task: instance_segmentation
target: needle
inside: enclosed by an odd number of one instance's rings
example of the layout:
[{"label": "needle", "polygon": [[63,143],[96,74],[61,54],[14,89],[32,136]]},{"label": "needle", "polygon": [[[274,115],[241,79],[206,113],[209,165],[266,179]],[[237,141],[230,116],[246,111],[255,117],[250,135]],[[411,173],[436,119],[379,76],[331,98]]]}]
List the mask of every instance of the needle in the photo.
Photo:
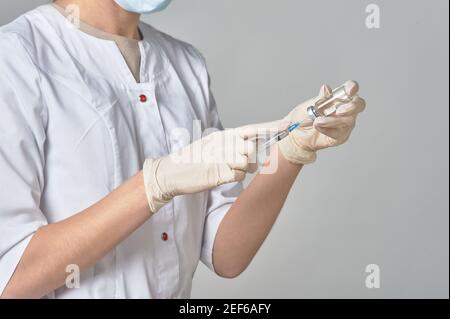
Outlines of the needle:
[{"label": "needle", "polygon": [[301,124],[300,122],[296,122],[296,123],[291,124],[288,128],[278,133],[268,140],[263,144],[263,150],[266,150],[270,148],[276,143],[285,138],[293,131],[301,126]]}]

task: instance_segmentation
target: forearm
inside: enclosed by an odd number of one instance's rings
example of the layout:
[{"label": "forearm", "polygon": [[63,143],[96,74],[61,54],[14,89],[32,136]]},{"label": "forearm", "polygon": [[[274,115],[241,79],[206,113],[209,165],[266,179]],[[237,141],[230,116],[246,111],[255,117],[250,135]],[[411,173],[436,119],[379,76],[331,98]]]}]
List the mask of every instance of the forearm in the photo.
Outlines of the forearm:
[{"label": "forearm", "polygon": [[133,232],[151,217],[145,193],[142,173],[139,173],[103,199],[87,209],[63,221],[40,228],[34,235],[25,251],[19,264],[14,274],[3,293],[2,298],[40,298],[65,284],[66,272],[66,267],[71,264],[76,264],[83,270],[93,265]]},{"label": "forearm", "polygon": [[303,166],[292,164],[285,159],[278,151],[278,168],[274,174],[258,174],[240,196],[231,208],[220,225],[214,245],[213,256],[213,261],[216,272],[223,277],[234,277],[238,275],[247,267],[266,238],[277,218],[292,186],[302,167]]}]

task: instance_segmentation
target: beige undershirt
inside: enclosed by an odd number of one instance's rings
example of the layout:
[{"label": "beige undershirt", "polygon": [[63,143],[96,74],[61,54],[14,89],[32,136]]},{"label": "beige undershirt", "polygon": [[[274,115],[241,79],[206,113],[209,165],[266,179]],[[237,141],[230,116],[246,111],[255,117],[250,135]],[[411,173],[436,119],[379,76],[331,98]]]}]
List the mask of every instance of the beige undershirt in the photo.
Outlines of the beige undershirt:
[{"label": "beige undershirt", "polygon": [[[97,38],[111,41],[115,42],[127,64],[132,74],[137,82],[140,82],[140,71],[141,57],[139,45],[139,40],[132,39],[117,35],[108,33],[98,29],[84,22],[80,21],[80,31],[81,31]],[[52,5],[63,15],[66,17],[71,13],[68,12],[62,7],[54,3]]]}]

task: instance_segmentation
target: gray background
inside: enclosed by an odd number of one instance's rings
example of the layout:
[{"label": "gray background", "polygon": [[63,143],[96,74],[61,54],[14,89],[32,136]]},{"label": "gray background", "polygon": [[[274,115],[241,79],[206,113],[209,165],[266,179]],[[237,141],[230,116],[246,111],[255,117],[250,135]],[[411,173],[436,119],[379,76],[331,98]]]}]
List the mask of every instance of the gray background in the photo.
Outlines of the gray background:
[{"label": "gray background", "polygon": [[[159,28],[198,47],[207,59],[223,122],[226,127],[277,119],[285,115],[295,105],[316,94],[320,85],[325,82],[335,87],[348,79],[358,79],[368,104],[349,143],[337,149],[322,151],[316,165],[305,168],[291,193],[280,217],[268,239],[247,271],[236,280],[219,279],[202,265],[198,268],[194,282],[193,297],[220,298],[240,297],[245,298],[449,298],[449,162],[448,135],[449,97],[448,0],[419,1],[415,0],[379,1],[345,0],[275,0],[175,0],[168,10],[143,19]],[[7,23],[20,14],[45,1],[17,0],[1,3],[0,24]],[[381,7],[381,29],[371,31],[365,27],[366,5],[376,3]],[[381,288],[370,290],[365,287],[365,266],[373,263],[381,266]]]}]

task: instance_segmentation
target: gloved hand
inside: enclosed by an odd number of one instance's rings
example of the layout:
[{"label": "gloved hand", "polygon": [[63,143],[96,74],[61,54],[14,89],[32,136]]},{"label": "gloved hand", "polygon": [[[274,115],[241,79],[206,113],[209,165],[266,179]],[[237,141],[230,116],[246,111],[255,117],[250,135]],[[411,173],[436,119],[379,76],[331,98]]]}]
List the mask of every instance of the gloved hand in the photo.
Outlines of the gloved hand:
[{"label": "gloved hand", "polygon": [[238,181],[242,181],[250,170],[249,159],[253,158],[256,151],[255,139],[258,133],[257,127],[250,126],[241,128],[215,132],[193,143],[170,155],[156,160],[149,159],[144,162],[143,172],[147,198],[151,212],[155,213],[163,206],[178,195],[189,194],[205,191],[223,184]]},{"label": "gloved hand", "polygon": [[357,115],[365,109],[366,102],[356,94],[359,88],[357,83],[349,80],[345,85],[345,89],[348,95],[353,96],[352,101],[339,107],[334,115],[327,117],[319,117],[313,122],[309,117],[306,109],[320,99],[330,96],[332,91],[330,87],[326,85],[322,86],[319,96],[297,106],[285,119],[292,122],[301,122],[301,128],[294,131],[286,138],[279,142],[280,151],[287,160],[295,164],[308,164],[316,161],[316,152],[321,149],[337,146],[346,142],[355,126]]}]

